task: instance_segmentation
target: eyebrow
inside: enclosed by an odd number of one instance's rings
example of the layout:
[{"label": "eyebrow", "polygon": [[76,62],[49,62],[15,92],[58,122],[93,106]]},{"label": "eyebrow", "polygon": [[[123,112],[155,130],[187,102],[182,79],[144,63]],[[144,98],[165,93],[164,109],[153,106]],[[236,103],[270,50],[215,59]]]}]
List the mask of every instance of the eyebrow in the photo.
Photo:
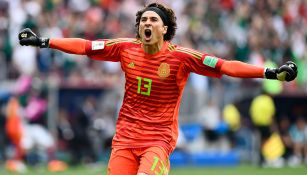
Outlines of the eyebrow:
[{"label": "eyebrow", "polygon": [[146,17],[141,17],[141,19],[148,19],[146,18],[155,19],[159,19],[159,18],[155,16],[148,17],[144,16]]}]

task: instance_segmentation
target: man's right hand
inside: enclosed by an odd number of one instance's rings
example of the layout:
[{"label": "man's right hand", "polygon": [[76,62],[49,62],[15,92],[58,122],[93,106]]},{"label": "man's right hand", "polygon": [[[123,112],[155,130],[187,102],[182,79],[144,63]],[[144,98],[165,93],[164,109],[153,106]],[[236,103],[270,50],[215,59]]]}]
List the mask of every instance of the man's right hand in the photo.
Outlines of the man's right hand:
[{"label": "man's right hand", "polygon": [[21,30],[18,36],[20,45],[25,46],[34,46],[42,48],[46,48],[49,47],[49,38],[42,38],[37,36],[31,29],[28,28]]}]

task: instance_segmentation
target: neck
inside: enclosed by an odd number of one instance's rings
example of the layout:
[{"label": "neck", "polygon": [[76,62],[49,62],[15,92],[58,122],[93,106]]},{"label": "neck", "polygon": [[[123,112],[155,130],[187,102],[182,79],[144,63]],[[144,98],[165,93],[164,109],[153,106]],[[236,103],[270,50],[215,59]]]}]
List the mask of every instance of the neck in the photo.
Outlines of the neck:
[{"label": "neck", "polygon": [[143,48],[145,53],[149,54],[153,54],[157,53],[162,49],[164,42],[163,40],[162,40],[158,42],[153,44],[143,44]]}]

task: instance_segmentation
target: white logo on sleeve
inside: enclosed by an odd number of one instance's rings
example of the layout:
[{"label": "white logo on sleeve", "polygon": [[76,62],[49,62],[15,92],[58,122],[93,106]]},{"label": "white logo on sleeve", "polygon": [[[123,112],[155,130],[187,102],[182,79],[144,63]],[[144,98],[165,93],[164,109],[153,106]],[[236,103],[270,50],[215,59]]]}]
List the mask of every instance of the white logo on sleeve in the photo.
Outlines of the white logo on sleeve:
[{"label": "white logo on sleeve", "polygon": [[105,41],[92,41],[92,50],[99,50],[104,49],[105,45]]}]

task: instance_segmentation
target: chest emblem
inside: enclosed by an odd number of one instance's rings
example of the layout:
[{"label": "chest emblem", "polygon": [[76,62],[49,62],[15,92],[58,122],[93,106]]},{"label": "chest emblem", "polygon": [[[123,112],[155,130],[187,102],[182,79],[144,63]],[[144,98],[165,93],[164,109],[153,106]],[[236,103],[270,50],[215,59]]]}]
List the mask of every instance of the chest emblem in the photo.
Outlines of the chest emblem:
[{"label": "chest emblem", "polygon": [[170,65],[166,63],[161,63],[158,69],[158,73],[157,71],[159,77],[164,78],[168,77],[170,74]]},{"label": "chest emblem", "polygon": [[131,68],[135,68],[135,66],[134,62],[132,62],[128,64],[128,67]]}]

